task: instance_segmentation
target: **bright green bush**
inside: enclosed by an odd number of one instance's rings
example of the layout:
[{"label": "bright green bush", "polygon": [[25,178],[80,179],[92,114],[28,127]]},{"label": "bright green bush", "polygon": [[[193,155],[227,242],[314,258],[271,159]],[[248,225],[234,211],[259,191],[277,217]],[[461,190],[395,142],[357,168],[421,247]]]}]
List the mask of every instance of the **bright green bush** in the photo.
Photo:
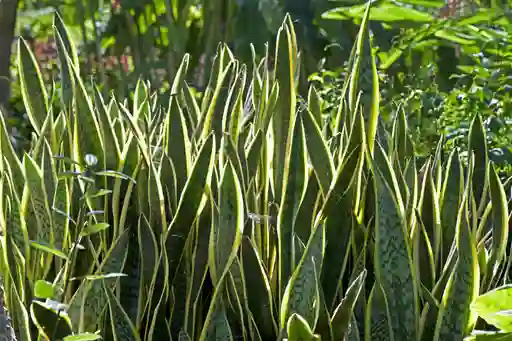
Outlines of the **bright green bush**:
[{"label": "bright green bush", "polygon": [[[75,49],[59,16],[55,21],[63,86],[51,96],[47,93],[32,54],[23,42],[18,49],[23,99],[34,132],[30,151],[18,157],[8,137],[5,120],[0,120],[0,225],[3,231],[0,268],[3,279],[6,305],[19,340],[214,340],[460,340],[471,333],[477,320],[470,307],[479,294],[508,282],[511,258],[509,253],[507,184],[502,183],[488,157],[485,130],[478,114],[470,126],[469,163],[465,166],[456,150],[444,161],[439,152],[424,163],[417,161],[403,110],[398,112],[389,132],[379,122],[379,86],[373,54],[369,56],[371,93],[359,96],[361,59],[368,36],[367,11],[349,65],[351,73],[345,84],[335,116],[323,118],[321,99],[312,87],[306,100],[299,100],[296,90],[300,63],[292,20],[288,16],[279,30],[275,51],[249,66],[239,63],[227,47],[219,44],[208,87],[198,103],[186,81],[189,56],[185,56],[177,72],[165,107],[144,81],[138,83],[132,103],[114,96],[108,100],[98,91],[89,92],[79,74]],[[61,101],[62,111],[52,111],[52,101]],[[272,69],[268,65],[270,54],[276,62]]]}]

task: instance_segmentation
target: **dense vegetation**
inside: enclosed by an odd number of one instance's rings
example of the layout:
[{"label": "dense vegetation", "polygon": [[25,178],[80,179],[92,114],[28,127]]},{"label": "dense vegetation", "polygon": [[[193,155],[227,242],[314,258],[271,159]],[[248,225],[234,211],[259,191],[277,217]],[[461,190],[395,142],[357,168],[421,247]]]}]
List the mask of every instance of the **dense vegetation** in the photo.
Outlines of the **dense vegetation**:
[{"label": "dense vegetation", "polygon": [[[89,9],[77,5],[71,14],[49,12],[54,58],[43,60],[38,40],[50,37],[42,14],[38,39],[20,38],[14,58],[16,79],[10,110],[0,115],[0,221],[2,231],[0,267],[5,308],[11,319],[0,322],[0,332],[8,340],[331,340],[506,340],[512,337],[511,296],[512,239],[509,235],[511,181],[508,176],[510,86],[509,13],[507,5],[494,2],[477,9],[463,6],[461,14],[437,1],[387,1],[343,7],[320,1],[313,7],[309,1],[225,1],[217,8],[214,1],[122,1],[109,4],[109,16],[100,11],[102,3],[91,2]],[[21,130],[21,140],[12,139],[12,126]],[[244,20],[255,22],[248,33]],[[352,33],[340,38],[339,28]],[[112,31],[124,19],[126,27]]]}]

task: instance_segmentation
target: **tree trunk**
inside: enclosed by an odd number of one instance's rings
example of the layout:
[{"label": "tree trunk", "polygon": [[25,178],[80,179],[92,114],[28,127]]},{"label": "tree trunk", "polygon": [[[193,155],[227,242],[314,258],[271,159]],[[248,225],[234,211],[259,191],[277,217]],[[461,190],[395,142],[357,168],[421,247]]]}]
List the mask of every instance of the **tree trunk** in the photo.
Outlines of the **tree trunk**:
[{"label": "tree trunk", "polygon": [[14,35],[17,10],[18,0],[1,0],[0,3],[0,107],[4,106],[6,109],[9,102],[10,96],[10,85],[11,79],[10,71],[11,51]]}]

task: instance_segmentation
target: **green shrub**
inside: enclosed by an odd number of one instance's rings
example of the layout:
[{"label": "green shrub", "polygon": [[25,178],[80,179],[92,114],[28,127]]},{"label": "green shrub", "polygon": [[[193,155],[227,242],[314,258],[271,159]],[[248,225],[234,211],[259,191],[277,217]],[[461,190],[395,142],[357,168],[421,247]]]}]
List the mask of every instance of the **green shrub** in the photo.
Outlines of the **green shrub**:
[{"label": "green shrub", "polygon": [[[374,66],[370,75],[372,93],[359,96],[362,44],[368,38],[367,11],[349,64],[351,72],[345,84],[336,116],[323,118],[321,99],[312,87],[307,101],[298,101],[297,90],[299,63],[295,34],[290,17],[286,17],[277,37],[274,68],[268,67],[269,56],[251,66],[240,64],[224,44],[218,47],[209,84],[201,102],[197,102],[186,81],[189,56],[185,56],[173,82],[168,105],[164,107],[143,80],[138,83],[132,105],[114,96],[107,100],[97,91],[89,92],[78,74],[75,49],[59,16],[55,23],[63,85],[54,97],[48,95],[30,51],[22,42],[19,53],[23,99],[34,131],[31,149],[19,158],[8,138],[5,121],[0,119],[0,224],[3,230],[1,267],[7,308],[19,340],[172,340],[244,339],[249,340],[460,340],[471,333],[477,319],[470,306],[479,294],[509,281],[508,205],[503,184],[489,161],[484,128],[479,115],[474,117],[470,130],[469,163],[464,167],[456,150],[444,161],[439,153],[421,164],[416,158],[403,111],[396,113],[392,131],[385,131],[379,123],[379,84]],[[62,112],[52,112],[51,100],[61,100]]]}]

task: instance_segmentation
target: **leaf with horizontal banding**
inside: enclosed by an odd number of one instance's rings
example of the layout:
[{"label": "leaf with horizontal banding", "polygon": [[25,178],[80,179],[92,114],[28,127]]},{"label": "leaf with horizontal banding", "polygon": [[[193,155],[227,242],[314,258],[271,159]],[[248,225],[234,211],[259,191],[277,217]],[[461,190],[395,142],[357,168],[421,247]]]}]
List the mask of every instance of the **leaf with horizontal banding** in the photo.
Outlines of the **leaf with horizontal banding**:
[{"label": "leaf with horizontal banding", "polygon": [[[379,154],[382,161],[379,165],[373,164],[373,171],[375,184],[376,204],[375,237],[375,252],[374,256],[376,281],[382,288],[388,305],[392,336],[397,340],[417,340],[418,335],[419,315],[418,288],[417,289],[411,252],[411,247],[406,229],[403,202],[397,187],[396,178],[382,147],[377,143],[375,153]],[[386,167],[384,172],[379,167]],[[387,173],[387,179],[383,174]]]},{"label": "leaf with horizontal banding", "polygon": [[441,302],[435,329],[434,341],[444,341],[458,339],[462,339],[470,333],[476,321],[476,316],[470,309],[470,305],[478,295],[480,284],[480,273],[478,265],[476,245],[470,223],[468,201],[471,197],[473,173],[473,157],[470,157],[468,174],[463,196],[462,203],[458,212],[456,230],[457,262],[445,288]]},{"label": "leaf with horizontal banding", "polygon": [[172,283],[177,268],[181,259],[185,244],[191,230],[192,222],[196,219],[206,188],[211,180],[213,169],[213,165],[216,148],[215,147],[215,138],[213,134],[210,134],[203,144],[200,150],[189,177],[182,192],[176,213],[169,227],[165,236],[165,248],[169,261],[169,282]]},{"label": "leaf with horizontal banding", "polygon": [[507,199],[502,183],[493,164],[492,166],[491,164],[489,177],[490,181],[490,188],[493,222],[491,251],[490,258],[487,265],[488,269],[486,276],[485,284],[490,285],[491,278],[495,276],[499,266],[505,255],[505,250],[507,246],[509,231],[509,215]]},{"label": "leaf with horizontal banding", "polygon": [[333,334],[334,338],[333,341],[343,341],[348,334],[351,318],[353,315],[353,310],[356,302],[358,298],[366,278],[367,271],[363,270],[359,276],[351,283],[346,292],[345,296],[340,304],[336,309],[333,314],[331,321],[333,328]]},{"label": "leaf with horizontal banding", "polygon": [[281,331],[285,330],[287,321],[292,314],[296,313],[302,316],[313,329],[316,327],[320,308],[319,283],[325,247],[325,227],[323,223],[318,223],[314,229],[301,259],[291,277],[286,287],[281,306],[280,315],[280,325]]},{"label": "leaf with horizontal banding", "polygon": [[20,38],[18,45],[17,67],[22,97],[29,120],[36,133],[39,134],[42,126],[46,118],[48,109],[48,96],[43,79],[37,61],[24,38]]},{"label": "leaf with horizontal banding", "polygon": [[307,147],[309,156],[315,173],[321,186],[322,192],[326,195],[329,189],[334,176],[334,164],[332,156],[322,135],[320,128],[316,123],[312,113],[309,110],[304,112],[301,116],[304,127]]},{"label": "leaf with horizontal banding", "polygon": [[295,252],[293,246],[293,237],[295,221],[305,189],[306,183],[306,178],[307,158],[306,154],[304,130],[301,120],[296,120],[293,132],[290,151],[286,158],[286,162],[284,170],[284,176],[282,185],[283,189],[277,220],[279,259],[279,275],[280,297],[284,291],[285,286],[293,272],[296,265],[299,259],[295,257]]},{"label": "leaf with horizontal banding", "polygon": [[141,337],[136,330],[132,322],[123,308],[117,297],[115,295],[110,288],[103,284],[103,290],[105,291],[110,313],[110,320],[114,341],[141,341]]},{"label": "leaf with horizontal banding", "polygon": [[277,334],[277,327],[274,320],[273,300],[269,282],[261,260],[252,242],[248,237],[243,237],[241,248],[242,269],[245,280],[247,291],[248,307],[258,327],[259,333],[264,340],[275,339]]},{"label": "leaf with horizontal banding", "polygon": [[219,195],[218,210],[215,215],[216,222],[211,231],[209,250],[209,267],[214,285],[216,284],[220,275],[224,270],[232,253],[236,253],[241,242],[243,232],[244,220],[244,209],[242,191],[241,185],[231,161],[227,162],[221,181]]}]

